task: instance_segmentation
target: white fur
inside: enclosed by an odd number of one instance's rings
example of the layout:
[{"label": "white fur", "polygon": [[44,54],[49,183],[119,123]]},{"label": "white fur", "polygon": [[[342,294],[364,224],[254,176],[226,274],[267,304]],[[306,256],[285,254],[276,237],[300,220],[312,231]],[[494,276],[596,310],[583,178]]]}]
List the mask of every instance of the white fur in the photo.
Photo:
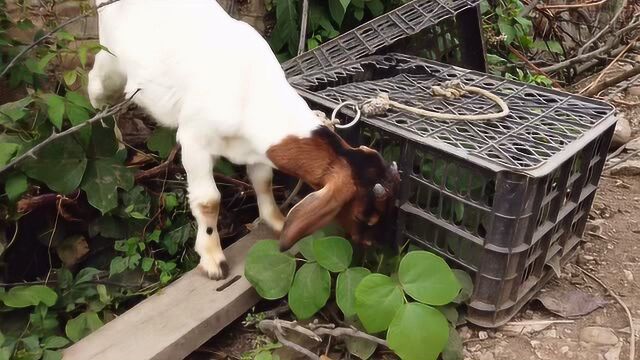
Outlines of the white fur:
[{"label": "white fur", "polygon": [[[195,247],[201,257],[201,265],[213,279],[222,277],[221,262],[225,261],[216,228],[217,220],[201,211],[202,204],[219,206],[220,194],[211,175],[215,159],[222,155],[237,164],[249,164],[249,174],[257,193],[261,218],[278,231],[282,229],[283,218],[276,206],[270,187],[267,191],[255,181],[270,183],[273,165],[266,155],[268,149],[290,135],[305,137],[321,123],[304,101],[287,82],[284,72],[265,40],[247,24],[233,19],[213,0],[122,0],[99,10],[99,27],[100,41],[113,55],[103,51],[97,54],[94,67],[89,75],[88,95],[94,107],[102,107],[123,93],[130,95],[141,89],[133,100],[164,126],[178,128],[177,137],[182,147],[182,159],[187,175],[191,209],[198,223],[198,231]],[[212,226],[214,232],[209,236],[205,229]]]}]

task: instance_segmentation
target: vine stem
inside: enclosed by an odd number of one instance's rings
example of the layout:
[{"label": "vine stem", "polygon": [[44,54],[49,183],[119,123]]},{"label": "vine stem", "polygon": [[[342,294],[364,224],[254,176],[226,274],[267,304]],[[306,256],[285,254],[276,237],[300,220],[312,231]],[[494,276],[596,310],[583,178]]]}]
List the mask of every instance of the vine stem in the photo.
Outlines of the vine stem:
[{"label": "vine stem", "polygon": [[99,9],[117,2],[121,0],[110,0],[101,4],[93,9],[89,12],[74,17],[65,21],[33,42],[28,46],[18,53],[7,65],[0,74],[0,77],[2,77],[14,66],[15,66],[20,59],[31,50],[46,40],[65,27],[77,21],[87,17],[92,14]]},{"label": "vine stem", "polygon": [[77,132],[86,126],[91,125],[109,116],[116,114],[127,107],[131,102],[133,98],[140,90],[136,90],[129,98],[111,107],[109,107],[99,112],[92,118],[84,122],[59,133],[55,133],[55,131],[47,138],[23,154],[13,159],[11,162],[0,169],[0,176],[10,171],[18,165],[28,158],[37,158],[35,154],[50,143],[58,139]]}]

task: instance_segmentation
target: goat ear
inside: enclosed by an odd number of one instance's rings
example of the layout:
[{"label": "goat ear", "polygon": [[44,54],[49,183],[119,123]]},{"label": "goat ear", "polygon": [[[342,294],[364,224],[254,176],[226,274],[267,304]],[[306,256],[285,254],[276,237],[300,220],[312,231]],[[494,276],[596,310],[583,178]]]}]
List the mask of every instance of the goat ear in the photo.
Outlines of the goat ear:
[{"label": "goat ear", "polygon": [[298,241],[325,226],[331,222],[350,198],[350,192],[347,187],[339,188],[329,184],[323,188],[308,195],[290,210],[287,216],[280,238],[280,247],[281,251],[285,251],[289,249]]}]

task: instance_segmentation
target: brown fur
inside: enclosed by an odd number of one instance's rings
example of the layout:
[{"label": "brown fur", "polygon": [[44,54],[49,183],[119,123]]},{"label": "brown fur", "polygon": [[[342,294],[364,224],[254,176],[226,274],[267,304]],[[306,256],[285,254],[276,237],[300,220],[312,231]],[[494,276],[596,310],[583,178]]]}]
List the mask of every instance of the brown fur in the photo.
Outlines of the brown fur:
[{"label": "brown fur", "polygon": [[[292,208],[287,217],[280,239],[281,249],[288,249],[300,239],[307,236],[329,223],[335,217],[356,242],[370,243],[377,230],[372,228],[388,210],[399,179],[392,175],[379,154],[375,151],[365,147],[353,148],[337,135],[323,127],[307,138],[288,137],[280,143],[273,146],[267,151],[267,155],[277,168],[283,172],[301,179],[317,191],[310,194]],[[389,193],[384,197],[379,199],[374,197],[372,189],[375,183],[381,183]]]}]

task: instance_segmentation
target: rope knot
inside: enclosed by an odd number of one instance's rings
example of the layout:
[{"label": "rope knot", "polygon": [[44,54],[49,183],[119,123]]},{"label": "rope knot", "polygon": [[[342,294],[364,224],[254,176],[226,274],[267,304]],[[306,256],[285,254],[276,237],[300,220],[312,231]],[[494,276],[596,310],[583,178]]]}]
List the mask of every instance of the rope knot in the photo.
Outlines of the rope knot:
[{"label": "rope knot", "polygon": [[371,116],[382,115],[386,113],[389,109],[391,105],[389,95],[388,93],[380,93],[375,97],[367,100],[362,103],[361,110],[365,116]]},{"label": "rope knot", "polygon": [[444,83],[440,86],[435,85],[431,87],[431,95],[438,97],[445,97],[449,99],[462,97],[468,93],[466,87],[461,81],[457,79],[455,80],[451,80]]}]

